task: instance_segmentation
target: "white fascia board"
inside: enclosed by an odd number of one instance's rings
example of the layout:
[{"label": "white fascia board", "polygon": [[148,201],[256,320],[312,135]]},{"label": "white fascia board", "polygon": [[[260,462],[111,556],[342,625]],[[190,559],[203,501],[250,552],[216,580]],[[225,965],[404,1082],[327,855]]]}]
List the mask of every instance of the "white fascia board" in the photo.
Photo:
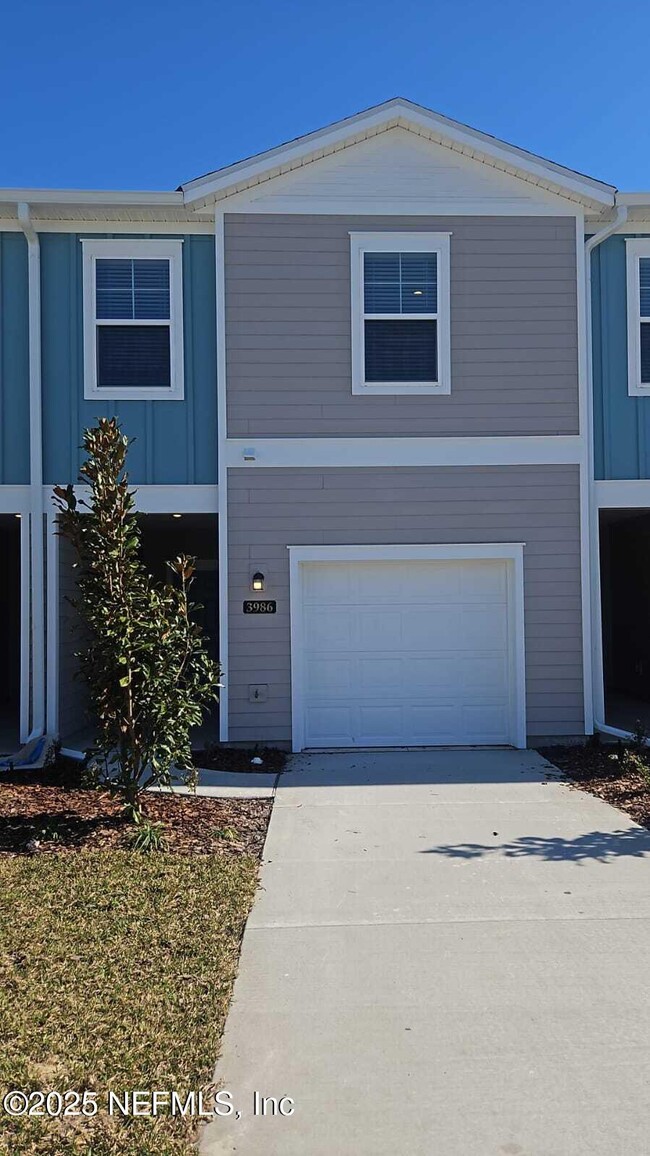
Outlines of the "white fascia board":
[{"label": "white fascia board", "polygon": [[565,168],[478,131],[415,107],[409,111],[408,120],[426,130],[431,130],[435,124],[439,125],[443,143],[451,142],[462,147],[463,151],[474,149],[480,161],[482,155],[499,162],[517,175],[528,175],[542,182],[550,182],[558,188],[599,204],[614,205],[615,187]]},{"label": "white fascia board", "polygon": [[639,479],[637,480],[596,480],[595,485],[595,493],[597,508],[602,509],[646,508],[650,510],[650,479]]},{"label": "white fascia board", "polygon": [[619,192],[617,195],[617,203],[631,207],[646,207],[650,211],[650,192]]},{"label": "white fascia board", "polygon": [[184,203],[183,193],[179,191],[150,191],[43,189],[27,189],[5,188],[0,190],[0,203],[16,203],[24,202],[34,205],[43,203],[56,204],[139,205],[180,205]]},{"label": "white fascia board", "polygon": [[350,146],[365,136],[392,127],[403,127],[427,136],[439,143],[458,150],[480,161],[486,160],[523,179],[552,186],[551,191],[597,205],[614,206],[615,187],[576,173],[436,114],[402,99],[397,99],[258,155],[184,184],[182,188],[186,204],[229,192],[241,192],[244,185],[277,175],[293,166],[307,163],[330,151]]},{"label": "white fascia board", "polygon": [[[85,218],[49,219],[32,216],[32,223],[36,232],[59,233],[109,233],[131,235],[171,235],[176,237],[193,234],[204,235],[214,235],[214,228],[212,222],[199,219],[186,221],[134,220],[125,220],[114,217],[89,220]],[[3,218],[0,214],[0,232],[22,232],[22,228],[17,218]]]},{"label": "white fascia board", "polygon": [[531,436],[452,437],[294,438],[255,439],[228,438],[223,448],[227,468],[344,467],[530,465],[560,465],[580,463],[583,453],[582,440],[579,435]]}]

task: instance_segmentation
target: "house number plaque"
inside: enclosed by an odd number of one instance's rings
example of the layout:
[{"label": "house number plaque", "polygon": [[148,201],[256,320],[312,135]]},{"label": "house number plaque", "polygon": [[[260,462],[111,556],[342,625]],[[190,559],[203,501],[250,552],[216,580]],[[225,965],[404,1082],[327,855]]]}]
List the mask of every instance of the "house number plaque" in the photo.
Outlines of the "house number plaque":
[{"label": "house number plaque", "polygon": [[245,600],[243,603],[243,612],[246,614],[276,614],[276,600]]}]

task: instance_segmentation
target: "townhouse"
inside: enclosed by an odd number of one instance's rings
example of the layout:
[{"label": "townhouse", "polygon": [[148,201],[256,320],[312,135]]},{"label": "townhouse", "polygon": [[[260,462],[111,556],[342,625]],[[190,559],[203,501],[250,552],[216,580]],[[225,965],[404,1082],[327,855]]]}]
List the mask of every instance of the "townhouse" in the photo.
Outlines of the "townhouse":
[{"label": "townhouse", "polygon": [[593,501],[594,517],[592,582],[595,613],[594,666],[594,706],[596,717],[620,733],[636,729],[638,720],[646,730],[650,724],[650,590],[648,585],[650,532],[650,194],[618,194],[616,213],[602,240],[591,238],[591,299],[594,473]]},{"label": "townhouse", "polygon": [[[223,742],[275,742],[292,748],[525,743],[541,737],[582,735],[620,720],[645,689],[614,674],[622,629],[611,607],[618,599],[633,603],[630,572],[644,567],[646,485],[643,391],[650,383],[650,261],[642,198],[621,198],[613,188],[399,98],[165,193],[10,191],[0,192],[0,535],[3,544],[1,725],[8,734],[58,733],[69,744],[83,732],[87,704],[74,675],[75,630],[67,600],[74,579],[69,554],[55,531],[50,487],[76,481],[82,430],[99,415],[117,414],[133,443],[130,462],[147,560],[156,571],[181,547],[197,555],[204,626],[226,673],[216,727]],[[627,665],[647,661],[632,648],[632,624]],[[636,623],[645,611],[638,579]]]}]

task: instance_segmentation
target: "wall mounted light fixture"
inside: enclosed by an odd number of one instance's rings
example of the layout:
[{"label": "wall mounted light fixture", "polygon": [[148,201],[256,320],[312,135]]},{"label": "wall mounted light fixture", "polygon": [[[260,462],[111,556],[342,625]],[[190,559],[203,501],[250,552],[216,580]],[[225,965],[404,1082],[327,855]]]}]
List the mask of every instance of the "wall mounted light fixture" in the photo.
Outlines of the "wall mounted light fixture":
[{"label": "wall mounted light fixture", "polygon": [[264,590],[265,586],[265,579],[264,574],[258,571],[252,575],[251,584],[251,589],[256,592],[260,592]]}]

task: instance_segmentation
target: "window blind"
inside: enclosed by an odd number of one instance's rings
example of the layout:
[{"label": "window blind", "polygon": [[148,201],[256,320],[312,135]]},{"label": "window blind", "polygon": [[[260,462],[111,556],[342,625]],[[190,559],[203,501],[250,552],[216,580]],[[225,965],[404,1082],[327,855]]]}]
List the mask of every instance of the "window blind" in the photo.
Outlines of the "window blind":
[{"label": "window blind", "polygon": [[435,253],[390,253],[370,252],[365,254],[364,269],[364,309],[366,314],[383,314],[387,313],[402,314],[425,313],[437,313],[437,257]]},{"label": "window blind", "polygon": [[136,320],[170,318],[170,266],[168,260],[139,259],[98,259],[96,263],[96,316],[98,320],[105,319]]},{"label": "window blind", "polygon": [[170,335],[169,326],[123,326],[117,325],[105,326],[99,325],[97,329],[97,387],[106,389],[143,387],[148,388],[171,387]]},{"label": "window blind", "polygon": [[366,381],[371,382],[431,382],[437,379],[437,322],[433,320],[402,320],[398,321],[367,319],[365,323],[365,359]]},{"label": "window blind", "polygon": [[365,380],[369,383],[388,383],[393,382],[428,383],[437,381],[437,254],[422,252],[365,252],[364,257],[364,306]]},{"label": "window blind", "polygon": [[641,372],[641,384],[650,384],[650,258],[640,257],[639,262],[639,289],[640,311],[640,350]]}]

